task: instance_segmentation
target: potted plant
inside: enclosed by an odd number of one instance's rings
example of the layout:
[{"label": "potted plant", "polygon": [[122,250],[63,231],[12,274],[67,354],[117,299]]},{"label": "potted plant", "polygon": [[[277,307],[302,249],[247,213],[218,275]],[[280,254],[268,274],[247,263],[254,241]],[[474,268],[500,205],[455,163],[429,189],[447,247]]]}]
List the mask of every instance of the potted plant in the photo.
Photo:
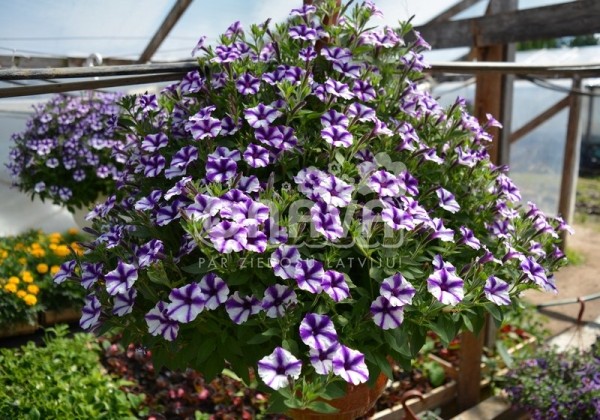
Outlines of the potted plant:
[{"label": "potted plant", "polygon": [[566,228],[561,220],[547,217],[532,204],[522,208],[518,190],[505,173],[507,168],[491,165],[486,148],[492,140],[485,130],[494,120],[481,124],[466,112],[462,99],[446,110],[418,85],[425,64],[420,52],[429,46],[415,32],[407,44],[411,27],[371,29],[369,21],[381,14],[371,1],[354,6],[323,2],[294,9],[285,23],[252,25],[246,33],[238,22],[230,27],[213,49],[200,40],[193,53],[200,52],[199,67],[160,94],[123,98],[120,124],[128,140],[123,152],[125,163],[117,192],[91,211],[94,238],[83,257],[64,264],[54,281],[81,281],[88,291],[80,326],[89,329],[122,331],[125,343],[136,342],[152,350],[155,366],[193,367],[210,379],[226,366],[245,380],[251,367],[271,392],[272,410],[334,412],[334,398],[392,377],[390,358],[408,368],[432,329],[446,345],[461,329],[479,331],[488,312],[498,321],[525,288],[556,290],[550,273],[562,264],[556,230]]},{"label": "potted plant", "polygon": [[35,106],[33,115],[27,122],[25,130],[11,136],[10,162],[7,166],[17,187],[32,197],[39,196],[43,201],[48,199],[55,204],[66,206],[72,214],[78,209],[84,208],[86,215],[90,205],[95,204],[98,199],[114,191],[114,180],[118,178],[122,163],[112,157],[113,150],[122,143],[115,138],[114,131],[119,110],[117,103],[122,94],[110,93],[87,92],[77,96],[61,94],[53,97],[46,103]]},{"label": "potted plant", "polygon": [[600,417],[600,358],[599,343],[598,339],[591,349],[583,351],[576,349],[564,351],[559,351],[555,348],[543,348],[534,357],[519,360],[506,375],[502,384],[509,399],[515,408],[524,410],[534,419],[564,419],[571,418],[594,419]]}]

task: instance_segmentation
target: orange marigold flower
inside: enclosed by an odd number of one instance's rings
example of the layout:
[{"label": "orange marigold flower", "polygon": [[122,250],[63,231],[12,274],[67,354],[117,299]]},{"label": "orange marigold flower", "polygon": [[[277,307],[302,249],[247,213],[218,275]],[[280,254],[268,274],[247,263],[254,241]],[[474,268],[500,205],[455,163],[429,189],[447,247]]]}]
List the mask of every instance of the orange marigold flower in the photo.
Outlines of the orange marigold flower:
[{"label": "orange marigold flower", "polygon": [[75,235],[79,233],[79,229],[72,227],[73,228],[69,228],[67,232],[71,235]]},{"label": "orange marigold flower", "polygon": [[25,283],[29,283],[33,282],[34,279],[32,273],[28,271],[24,271],[20,274],[22,278]]},{"label": "orange marigold flower", "polygon": [[53,276],[60,270],[60,266],[56,265],[52,265],[54,266],[51,266],[50,271],[51,275],[53,275]]},{"label": "orange marigold flower", "polygon": [[18,298],[24,298],[27,294],[27,292],[23,290],[18,290],[16,294]]},{"label": "orange marigold flower", "polygon": [[27,263],[27,259],[24,257],[22,257],[18,259],[18,263],[22,265],[26,265]]},{"label": "orange marigold flower", "polygon": [[54,248],[54,252],[57,256],[62,257],[64,257],[68,256],[71,252],[69,248],[65,245],[58,245],[55,250]]},{"label": "orange marigold flower", "polygon": [[23,299],[24,301],[28,306],[32,306],[36,304],[37,302],[37,297],[31,294],[27,294]]},{"label": "orange marigold flower", "polygon": [[8,292],[15,293],[17,292],[17,285],[13,283],[9,283],[4,286],[4,290]]},{"label": "orange marigold flower", "polygon": [[16,285],[20,283],[20,281],[19,277],[15,276],[11,276],[8,280],[9,285],[10,284],[14,284]]},{"label": "orange marigold flower", "polygon": [[27,286],[27,290],[30,294],[37,295],[37,294],[39,291],[40,290],[38,286],[33,284],[31,284]]},{"label": "orange marigold flower", "polygon": [[48,265],[44,263],[41,263],[36,266],[37,272],[41,274],[45,274],[47,273],[49,269]]}]

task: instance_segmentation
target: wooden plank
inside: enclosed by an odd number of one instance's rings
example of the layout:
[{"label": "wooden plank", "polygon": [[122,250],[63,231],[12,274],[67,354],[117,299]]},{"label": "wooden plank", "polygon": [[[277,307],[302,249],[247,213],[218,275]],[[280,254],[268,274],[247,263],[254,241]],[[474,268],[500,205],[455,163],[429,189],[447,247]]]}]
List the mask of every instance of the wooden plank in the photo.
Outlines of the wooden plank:
[{"label": "wooden plank", "polygon": [[163,74],[156,74],[137,76],[133,76],[73,82],[69,82],[40,85],[5,88],[0,89],[0,98],[5,98],[26,96],[84,90],[90,90],[109,87],[123,86],[154,83],[167,81],[180,80],[183,75],[176,73],[165,73]]},{"label": "wooden plank", "polygon": [[[581,139],[580,130],[581,96],[573,93],[570,94],[570,108],[568,120],[566,142],[564,152],[563,166],[560,190],[559,205],[559,213],[567,223],[571,222],[574,205],[574,194],[576,183],[578,168],[578,158]],[[582,85],[581,78],[573,78],[572,90],[580,90]],[[561,234],[561,244],[562,250],[566,249],[566,241],[567,235],[564,230]]]},{"label": "wooden plank", "polygon": [[459,409],[465,410],[479,403],[480,395],[481,366],[480,363],[483,352],[483,334],[481,333],[477,336],[470,332],[463,332],[461,338],[461,353],[459,367],[457,386],[457,402]]},{"label": "wooden plank", "polygon": [[475,406],[467,410],[452,418],[452,420],[470,420],[493,419],[504,414],[512,409],[510,403],[500,396],[495,396],[488,398]]},{"label": "wooden plank", "polygon": [[469,46],[484,46],[504,44],[515,42],[538,39],[556,38],[565,36],[584,35],[600,32],[600,1],[594,0],[580,0],[580,1],[522,10],[500,13],[476,18],[448,21],[421,26],[415,28],[431,45],[435,49]]},{"label": "wooden plank", "polygon": [[465,10],[471,6],[479,2],[479,0],[462,0],[450,7],[426,23],[425,26],[436,23],[445,22],[449,20],[456,15],[461,12]]},{"label": "wooden plank", "polygon": [[[457,391],[457,384],[455,381],[451,381],[440,387],[435,388],[430,392],[424,395],[424,401],[417,399],[413,399],[407,402],[407,406],[415,413],[439,407],[451,401],[455,398]],[[404,418],[406,412],[400,403],[396,406],[379,412],[374,415],[370,420],[395,420]]]},{"label": "wooden plank", "polygon": [[568,95],[566,97],[560,100],[533,118],[520,128],[512,133],[510,136],[510,144],[514,143],[519,140],[524,136],[528,134],[540,125],[557,114],[568,106],[569,106],[571,99]]},{"label": "wooden plank", "polygon": [[192,2],[192,0],[177,0],[163,22],[146,47],[140,56],[137,62],[140,63],[145,63],[149,61],[173,28]]},{"label": "wooden plank", "polygon": [[[37,68],[60,67],[81,67],[86,65],[87,57],[67,57],[63,58],[45,57],[27,56],[20,54],[16,54],[12,56],[4,55],[0,55],[0,68],[7,68],[15,67],[22,68]],[[103,58],[103,65],[111,66],[132,64],[136,62],[132,60],[111,58]]]},{"label": "wooden plank", "polygon": [[600,73],[600,63],[592,63],[584,65],[541,65],[521,64],[501,62],[473,62],[466,61],[462,62],[435,62],[431,63],[431,68],[423,70],[428,73],[470,74],[503,74],[526,75],[536,75],[552,77],[572,77],[575,75],[582,77],[597,77]]},{"label": "wooden plank", "polygon": [[33,69],[0,69],[0,80],[31,80],[38,79],[73,78],[107,76],[136,75],[162,73],[169,73],[184,74],[187,72],[198,69],[198,64],[191,62],[183,62],[179,63],[159,64],[140,64],[116,66],[107,66],[76,68],[51,68],[45,69],[41,68]]}]

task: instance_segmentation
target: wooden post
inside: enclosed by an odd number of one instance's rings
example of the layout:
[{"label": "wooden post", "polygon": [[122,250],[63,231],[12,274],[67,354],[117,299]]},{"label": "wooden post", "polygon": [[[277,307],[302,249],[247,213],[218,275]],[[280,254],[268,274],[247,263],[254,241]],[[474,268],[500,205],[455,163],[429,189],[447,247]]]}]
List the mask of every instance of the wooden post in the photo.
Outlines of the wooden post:
[{"label": "wooden post", "polygon": [[[488,150],[492,162],[498,165],[509,164],[510,143],[509,139],[511,130],[513,76],[500,73],[479,74],[476,79],[475,108],[474,113],[481,123],[487,120],[485,114],[489,113],[503,123],[504,128],[500,130],[494,126],[487,129],[495,137]],[[481,358],[483,353],[484,337],[489,341],[494,341],[495,333],[495,325],[488,320],[486,327],[477,336],[469,332],[464,332],[461,337],[461,349],[458,382],[457,404],[459,409],[464,411],[480,402]],[[495,45],[484,47],[475,47],[475,54],[479,61],[515,61],[515,49],[514,45]],[[518,9],[517,0],[489,0],[486,16]],[[474,40],[477,46],[477,33]]]},{"label": "wooden post", "polygon": [[[571,222],[574,205],[574,196],[578,171],[578,164],[579,152],[581,141],[580,125],[581,103],[581,96],[573,92],[570,95],[570,108],[568,120],[567,133],[564,154],[559,203],[559,213],[567,223]],[[582,83],[580,78],[576,76],[573,79],[572,88],[574,91],[581,90]],[[562,231],[561,234],[562,241],[561,246],[564,251],[566,248],[566,232]]]}]

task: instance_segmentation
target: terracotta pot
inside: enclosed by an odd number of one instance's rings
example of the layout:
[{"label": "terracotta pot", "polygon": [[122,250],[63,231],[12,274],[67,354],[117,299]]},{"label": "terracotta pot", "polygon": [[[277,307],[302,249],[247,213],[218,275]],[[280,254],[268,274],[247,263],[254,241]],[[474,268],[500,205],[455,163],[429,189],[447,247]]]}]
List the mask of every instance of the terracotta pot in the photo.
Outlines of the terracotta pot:
[{"label": "terracotta pot", "polygon": [[381,373],[374,385],[372,389],[365,383],[355,386],[348,383],[345,397],[332,400],[326,402],[339,410],[339,412],[330,414],[318,413],[308,410],[292,410],[285,414],[296,420],[317,420],[321,419],[328,420],[353,420],[368,413],[368,412],[375,404],[377,400],[382,394],[386,386],[388,379],[386,375]]}]

